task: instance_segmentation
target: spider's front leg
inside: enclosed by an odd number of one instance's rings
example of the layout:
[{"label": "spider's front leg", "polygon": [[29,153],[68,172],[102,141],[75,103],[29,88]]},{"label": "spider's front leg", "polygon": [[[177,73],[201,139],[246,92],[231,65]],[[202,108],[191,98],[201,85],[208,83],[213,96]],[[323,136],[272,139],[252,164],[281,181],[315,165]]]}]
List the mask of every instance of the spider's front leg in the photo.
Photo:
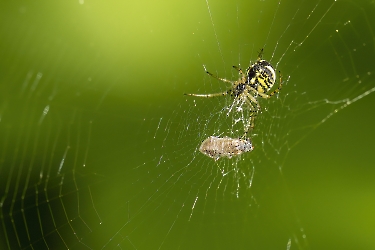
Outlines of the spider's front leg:
[{"label": "spider's front leg", "polygon": [[229,96],[232,92],[232,90],[227,90],[229,91],[224,92],[209,94],[198,94],[184,93],[184,95],[199,97],[210,98],[210,97],[225,96],[229,94]]},{"label": "spider's front leg", "polygon": [[261,60],[263,56],[264,48],[261,48],[261,49],[258,54],[258,60]]},{"label": "spider's front leg", "polygon": [[221,78],[213,74],[208,71],[206,71],[207,74],[216,79],[221,81],[233,84],[233,81],[228,80],[224,78]]},{"label": "spider's front leg", "polygon": [[240,68],[236,66],[231,66],[238,71],[239,71],[240,74],[243,78],[245,76],[241,68]]}]

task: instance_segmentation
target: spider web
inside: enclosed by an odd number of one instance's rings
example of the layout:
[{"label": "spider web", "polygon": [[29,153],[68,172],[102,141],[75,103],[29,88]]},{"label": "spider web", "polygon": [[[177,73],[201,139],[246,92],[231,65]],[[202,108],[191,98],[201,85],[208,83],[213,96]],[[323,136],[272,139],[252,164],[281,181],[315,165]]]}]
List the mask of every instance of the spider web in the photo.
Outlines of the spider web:
[{"label": "spider web", "polygon": [[[0,47],[2,51],[0,117],[1,144],[0,159],[0,249],[7,249],[238,249],[333,249],[374,248],[373,193],[373,125],[372,110],[375,90],[374,67],[375,50],[374,3],[366,1],[282,1],[227,2],[199,1],[195,3],[101,3],[80,1],[75,3],[2,3],[0,9],[2,18]],[[261,109],[250,135],[254,150],[233,158],[215,161],[199,152],[200,143],[210,136],[240,137],[249,114],[239,109],[227,112],[233,101],[230,97],[203,98],[184,96],[183,93],[215,93],[225,91],[230,87],[206,74],[204,68],[215,75],[231,80],[237,80],[239,76],[233,65],[246,69],[264,48],[263,58],[271,63],[278,73],[275,89],[281,73],[283,86],[279,93],[268,99],[257,98]]]}]

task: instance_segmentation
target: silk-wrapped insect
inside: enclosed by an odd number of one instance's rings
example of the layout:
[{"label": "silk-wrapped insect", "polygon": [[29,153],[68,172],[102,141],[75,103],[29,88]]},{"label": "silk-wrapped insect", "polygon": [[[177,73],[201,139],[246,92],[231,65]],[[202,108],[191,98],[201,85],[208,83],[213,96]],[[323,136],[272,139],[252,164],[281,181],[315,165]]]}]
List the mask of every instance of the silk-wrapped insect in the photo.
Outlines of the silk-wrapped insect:
[{"label": "silk-wrapped insect", "polygon": [[231,138],[226,136],[222,137],[211,136],[203,141],[199,149],[200,152],[212,158],[216,161],[222,157],[232,158],[234,156],[240,155],[246,152],[249,152],[253,150],[253,147],[250,139]]}]

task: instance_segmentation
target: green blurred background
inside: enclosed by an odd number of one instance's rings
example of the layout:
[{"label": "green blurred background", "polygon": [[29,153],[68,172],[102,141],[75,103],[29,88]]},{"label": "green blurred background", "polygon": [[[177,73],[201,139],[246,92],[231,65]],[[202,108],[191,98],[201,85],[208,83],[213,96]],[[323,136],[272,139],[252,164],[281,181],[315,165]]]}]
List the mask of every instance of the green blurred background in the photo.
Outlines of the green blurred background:
[{"label": "green blurred background", "polygon": [[[375,4],[369,1],[169,1],[16,1],[0,3],[0,149],[0,249],[113,249],[295,249],[375,249],[375,199],[374,94],[365,95],[375,87]],[[231,67],[240,64],[244,68],[256,59],[260,48],[264,48],[264,57],[281,71],[285,82],[279,96],[262,102],[263,112],[257,120],[256,134],[253,139],[256,150],[238,162],[227,160],[216,163],[195,151],[201,140],[224,127],[213,113],[221,111],[222,100],[204,100],[188,98],[182,93],[211,93],[225,90],[226,86],[204,74],[203,64],[211,72],[230,79],[238,77]],[[249,175],[241,178],[238,188],[238,176],[221,177],[218,167],[229,168],[234,165]],[[359,100],[341,109],[346,102],[361,95]]]}]

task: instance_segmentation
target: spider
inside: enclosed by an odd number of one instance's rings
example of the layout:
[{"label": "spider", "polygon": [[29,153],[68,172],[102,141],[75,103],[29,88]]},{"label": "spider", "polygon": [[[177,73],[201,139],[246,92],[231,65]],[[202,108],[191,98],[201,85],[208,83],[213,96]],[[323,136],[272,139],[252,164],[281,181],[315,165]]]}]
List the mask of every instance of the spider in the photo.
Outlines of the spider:
[{"label": "spider", "polygon": [[213,97],[230,95],[234,97],[234,101],[230,107],[227,116],[229,114],[234,106],[238,107],[238,111],[242,109],[242,105],[246,104],[250,111],[251,112],[249,121],[245,128],[245,136],[248,132],[249,128],[253,128],[254,119],[257,113],[260,109],[257,99],[257,97],[268,98],[279,92],[282,86],[282,77],[279,71],[280,79],[279,77],[280,83],[279,87],[270,93],[266,93],[274,86],[276,75],[274,68],[270,63],[262,59],[263,50],[262,48],[258,55],[258,60],[246,69],[246,74],[243,73],[242,69],[236,66],[232,67],[237,70],[241,76],[237,81],[231,81],[214,75],[206,70],[207,74],[221,81],[229,83],[232,85],[230,89],[224,92],[209,94],[185,94],[185,95],[208,98]]}]

